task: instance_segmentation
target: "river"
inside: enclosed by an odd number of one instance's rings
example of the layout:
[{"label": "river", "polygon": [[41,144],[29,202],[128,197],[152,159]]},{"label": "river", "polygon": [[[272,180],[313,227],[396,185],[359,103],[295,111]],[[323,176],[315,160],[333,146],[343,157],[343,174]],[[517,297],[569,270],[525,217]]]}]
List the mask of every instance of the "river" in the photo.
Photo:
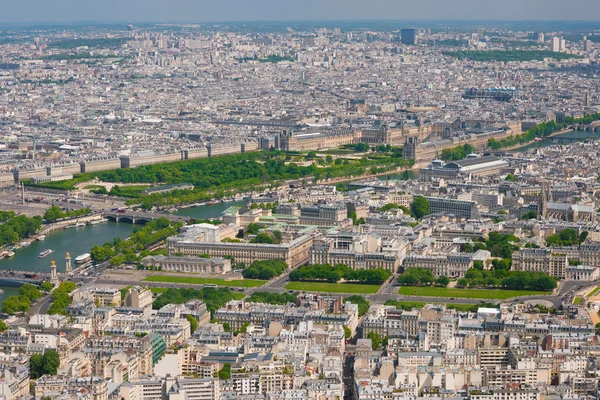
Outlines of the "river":
[{"label": "river", "polygon": [[[520,152],[535,148],[547,147],[548,146],[553,145],[553,139],[561,138],[568,139],[574,139],[579,140],[590,139],[590,138],[595,140],[600,139],[600,132],[582,131],[572,131],[562,134],[558,135],[538,141],[529,144],[512,150],[510,151],[516,152]],[[569,142],[564,143],[569,145]]]},{"label": "river", "polygon": [[[59,229],[47,234],[44,241],[33,241],[30,246],[18,249],[12,258],[0,260],[0,270],[21,270],[49,272],[49,267],[52,260],[56,261],[58,273],[64,271],[66,251],[70,253],[73,259],[82,253],[89,253],[92,247],[112,240],[116,237],[125,238],[131,234],[134,226],[129,223],[109,222],[69,229]],[[50,249],[54,252],[44,258],[38,258],[39,253],[46,249]]]},{"label": "river", "polygon": [[234,202],[218,203],[209,205],[189,207],[180,209],[173,213],[175,215],[184,216],[188,216],[197,219],[203,219],[216,218],[221,216],[222,212],[230,207],[235,206],[244,206],[246,203],[246,201],[236,201]]},{"label": "river", "polygon": [[[15,257],[0,260],[0,270],[20,270],[49,272],[51,260],[56,261],[58,273],[64,271],[66,251],[70,253],[73,259],[81,254],[89,252],[94,245],[101,245],[118,237],[123,239],[129,236],[133,231],[134,225],[124,222],[118,223],[109,221],[100,224],[68,229],[59,229],[47,234],[44,241],[33,241],[30,246],[21,248],[15,251]],[[173,214],[193,217],[199,219],[215,218],[220,216],[223,211],[232,206],[238,206],[245,205],[244,201],[221,203],[180,209]],[[0,294],[0,304],[8,296],[17,294],[18,288],[1,286],[1,288],[5,292]],[[42,259],[38,258],[39,253],[46,249],[52,249],[53,253]]]}]

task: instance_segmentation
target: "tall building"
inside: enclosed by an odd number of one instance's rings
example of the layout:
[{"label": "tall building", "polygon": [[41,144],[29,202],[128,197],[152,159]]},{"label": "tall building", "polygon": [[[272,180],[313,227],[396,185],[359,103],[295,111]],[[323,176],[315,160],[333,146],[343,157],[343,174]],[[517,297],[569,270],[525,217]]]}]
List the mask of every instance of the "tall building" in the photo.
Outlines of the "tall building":
[{"label": "tall building", "polygon": [[585,39],[583,43],[583,47],[584,51],[589,53],[590,52],[593,50],[592,41],[588,39]]},{"label": "tall building", "polygon": [[416,41],[416,30],[414,29],[401,29],[401,43],[407,45],[414,45]]},{"label": "tall building", "polygon": [[555,37],[552,38],[551,47],[551,51],[554,52],[560,52],[560,46],[561,40],[560,38],[555,36]]},{"label": "tall building", "polygon": [[538,42],[540,43],[544,43],[545,39],[544,33],[538,33]]}]

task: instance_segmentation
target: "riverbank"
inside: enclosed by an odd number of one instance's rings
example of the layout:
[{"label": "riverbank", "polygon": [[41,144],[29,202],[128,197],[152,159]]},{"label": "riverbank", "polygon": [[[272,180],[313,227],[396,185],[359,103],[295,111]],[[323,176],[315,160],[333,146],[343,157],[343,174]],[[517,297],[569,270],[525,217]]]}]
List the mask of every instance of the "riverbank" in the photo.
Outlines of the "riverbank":
[{"label": "riverbank", "polygon": [[[513,146],[502,148],[493,151],[510,151],[517,150],[521,148],[526,147],[532,144],[534,144],[540,141],[542,141],[546,138],[549,138],[570,133],[575,131],[572,129],[566,129],[561,131],[555,132],[547,136],[541,138],[537,137],[532,140],[532,141],[525,143],[521,143]],[[540,139],[542,140],[537,140]]]}]

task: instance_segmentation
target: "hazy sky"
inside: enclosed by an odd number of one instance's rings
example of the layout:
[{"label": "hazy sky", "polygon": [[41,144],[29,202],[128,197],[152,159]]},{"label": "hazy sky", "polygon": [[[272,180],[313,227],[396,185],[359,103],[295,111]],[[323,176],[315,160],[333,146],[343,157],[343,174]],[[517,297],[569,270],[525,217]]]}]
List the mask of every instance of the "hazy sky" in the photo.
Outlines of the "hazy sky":
[{"label": "hazy sky", "polygon": [[513,20],[600,20],[600,0],[216,0],[212,1],[206,0],[1,0],[0,21],[9,22],[51,21],[55,22],[72,21],[183,21],[196,22],[270,20],[329,20],[374,19],[403,20],[408,19],[440,19],[449,20],[460,19]]}]

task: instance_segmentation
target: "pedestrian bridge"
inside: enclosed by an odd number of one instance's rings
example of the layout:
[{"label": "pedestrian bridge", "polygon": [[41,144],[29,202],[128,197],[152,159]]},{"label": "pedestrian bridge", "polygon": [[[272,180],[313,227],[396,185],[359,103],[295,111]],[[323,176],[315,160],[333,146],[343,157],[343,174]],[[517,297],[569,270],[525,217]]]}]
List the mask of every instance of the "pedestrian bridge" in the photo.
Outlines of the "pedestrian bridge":
[{"label": "pedestrian bridge", "polygon": [[103,217],[116,222],[126,222],[134,224],[144,224],[162,217],[166,218],[173,222],[181,222],[186,223],[191,217],[180,216],[168,214],[162,214],[142,212],[103,212]]}]

